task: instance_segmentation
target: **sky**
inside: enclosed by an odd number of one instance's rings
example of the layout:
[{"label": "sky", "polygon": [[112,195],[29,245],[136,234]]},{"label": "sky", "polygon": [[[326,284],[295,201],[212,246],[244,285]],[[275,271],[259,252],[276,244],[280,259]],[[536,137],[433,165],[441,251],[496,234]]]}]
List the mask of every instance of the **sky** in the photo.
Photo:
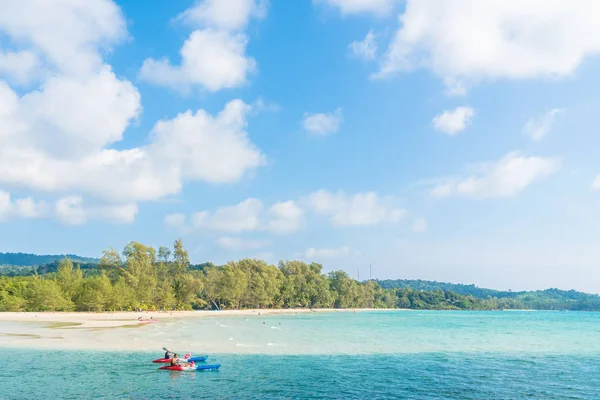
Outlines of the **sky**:
[{"label": "sky", "polygon": [[600,137],[597,123],[600,112],[600,3],[595,0],[297,0],[183,0],[174,2],[33,0],[0,0],[0,251],[100,256],[102,250],[136,241],[158,247],[182,238],[193,262],[223,262],[249,257],[271,261],[298,259],[323,263],[325,271],[343,269],[356,278],[380,278],[428,279],[516,290],[554,287],[600,293]]}]

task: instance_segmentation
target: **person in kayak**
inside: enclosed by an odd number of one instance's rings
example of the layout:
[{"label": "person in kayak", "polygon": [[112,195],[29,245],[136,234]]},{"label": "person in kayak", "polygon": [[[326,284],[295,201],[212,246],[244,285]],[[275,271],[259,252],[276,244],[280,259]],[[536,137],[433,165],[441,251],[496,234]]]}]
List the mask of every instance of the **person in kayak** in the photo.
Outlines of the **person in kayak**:
[{"label": "person in kayak", "polygon": [[174,353],[176,354],[173,354],[173,358],[171,360],[171,366],[179,366],[180,364],[179,357],[178,359],[178,354]]},{"label": "person in kayak", "polygon": [[165,354],[164,358],[167,359],[171,358],[175,355],[174,354],[170,349],[167,349],[165,353]]}]

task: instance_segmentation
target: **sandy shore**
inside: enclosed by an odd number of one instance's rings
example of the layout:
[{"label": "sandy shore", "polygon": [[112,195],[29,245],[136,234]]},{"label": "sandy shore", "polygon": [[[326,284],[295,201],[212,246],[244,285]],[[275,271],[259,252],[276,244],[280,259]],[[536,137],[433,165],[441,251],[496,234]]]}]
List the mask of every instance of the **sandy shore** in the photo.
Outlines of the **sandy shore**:
[{"label": "sandy shore", "polygon": [[[296,344],[290,348],[273,346],[272,341],[282,340],[282,344],[287,340],[281,330],[286,321],[275,316],[279,315],[333,313],[359,313],[367,311],[384,311],[365,309],[290,309],[268,310],[193,311],[161,312],[104,312],[100,313],[66,312],[0,312],[0,348],[5,347],[95,350],[159,351],[164,346],[183,349],[197,353],[203,351],[226,353],[245,353],[252,352],[265,353],[298,351]],[[144,320],[155,320],[158,322],[141,322],[140,317]],[[315,329],[320,330],[324,327],[317,325]]]},{"label": "sandy shore", "polygon": [[25,322],[70,323],[72,329],[120,327],[135,324],[151,324],[152,322],[138,320],[140,317],[144,320],[152,319],[162,321],[171,319],[213,317],[251,316],[304,313],[315,312],[352,312],[379,311],[383,309],[251,309],[245,310],[201,311],[145,312],[101,312],[97,313],[85,312],[0,312],[0,321]]}]

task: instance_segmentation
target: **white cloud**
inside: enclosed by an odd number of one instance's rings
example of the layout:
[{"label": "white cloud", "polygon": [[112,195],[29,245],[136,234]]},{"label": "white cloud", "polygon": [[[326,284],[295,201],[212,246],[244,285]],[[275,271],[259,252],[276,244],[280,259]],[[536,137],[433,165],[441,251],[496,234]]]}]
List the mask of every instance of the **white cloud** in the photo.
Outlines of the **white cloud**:
[{"label": "white cloud", "polygon": [[33,200],[31,197],[13,199],[10,193],[0,190],[0,222],[15,218],[27,218],[25,219],[39,218],[45,216],[48,210],[48,206],[46,202]]},{"label": "white cloud", "polygon": [[263,210],[263,204],[259,199],[249,198],[233,206],[220,207],[214,212],[203,211],[192,214],[192,220],[193,228],[198,229],[207,229],[219,232],[238,232],[259,230],[261,223],[260,216]]},{"label": "white cloud", "polygon": [[413,222],[413,231],[417,232],[418,233],[422,233],[427,231],[428,227],[427,221],[423,218],[416,218]]},{"label": "white cloud", "polygon": [[304,224],[305,213],[310,212],[327,217],[333,225],[341,227],[346,226],[368,226],[386,223],[397,223],[407,214],[406,210],[395,207],[393,197],[380,197],[376,192],[360,193],[349,195],[343,192],[331,193],[322,189],[296,201],[292,200],[277,202],[266,208],[262,201],[254,198],[249,198],[235,205],[220,207],[213,211],[206,210],[192,213],[189,217],[181,213],[170,214],[164,218],[164,222],[167,226],[178,229],[182,232],[203,231],[218,233],[265,232],[275,234],[291,234],[301,229]]},{"label": "white cloud", "polygon": [[240,30],[245,28],[252,16],[260,20],[265,17],[267,12],[268,0],[205,0],[199,2],[194,6],[183,12],[178,18],[190,24],[197,26],[207,26],[215,28],[230,30]]},{"label": "white cloud", "polygon": [[35,77],[37,73],[38,61],[37,56],[32,52],[28,51],[10,52],[12,51],[4,52],[0,51],[0,77],[5,76],[14,83],[19,84],[26,84],[32,81]]},{"label": "white cloud", "polygon": [[[0,99],[7,98],[9,115],[0,114],[0,127],[6,125],[5,137],[0,137],[0,182],[29,189],[54,193],[77,191],[96,197],[116,202],[131,202],[156,199],[179,192],[185,180],[200,180],[213,183],[236,182],[249,170],[264,164],[265,160],[262,152],[251,143],[245,131],[247,115],[251,108],[239,100],[230,101],[221,112],[214,117],[202,110],[193,113],[189,110],[169,120],[159,121],[152,130],[149,143],[145,146],[126,150],[107,149],[102,144],[116,139],[125,127],[125,117],[120,124],[116,119],[103,125],[108,129],[102,131],[98,126],[101,122],[101,110],[89,111],[90,120],[96,124],[89,127],[90,137],[85,137],[86,121],[79,116],[69,123],[58,119],[66,110],[62,108],[43,116],[48,126],[52,127],[51,122],[56,120],[55,133],[51,142],[40,124],[36,130],[37,119],[23,119],[18,101],[11,91],[5,92],[0,81]],[[124,110],[118,110],[115,104],[111,104],[104,115],[117,117]],[[68,155],[60,144],[73,143]],[[44,112],[43,107],[30,112]],[[18,111],[10,114],[11,108]]]},{"label": "white cloud", "polygon": [[263,153],[250,140],[245,130],[247,123],[246,117],[251,111],[251,107],[240,100],[231,100],[220,113],[213,117],[202,109],[194,113],[187,111],[170,120],[159,121],[152,130],[154,140],[148,149],[148,153],[155,159],[178,170],[182,179],[201,180],[214,183],[234,182],[242,178],[246,171],[264,165],[266,161]]},{"label": "white cloud", "polygon": [[166,58],[156,60],[150,57],[144,61],[139,73],[141,79],[157,85],[166,86],[186,92],[193,87],[198,87],[210,92],[214,92],[224,89],[238,87],[247,83],[249,76],[256,71],[256,61],[245,54],[248,38],[241,30],[246,27],[251,17],[264,18],[267,8],[267,0],[204,0],[179,15],[177,19],[202,28],[192,32],[180,51],[181,60],[180,65],[174,65]]},{"label": "white cloud", "polygon": [[565,113],[565,110],[560,108],[554,108],[541,116],[531,119],[525,124],[524,129],[524,133],[531,137],[532,141],[539,141],[545,137],[549,132],[551,130],[552,126],[557,118]]},{"label": "white cloud", "polygon": [[372,60],[376,58],[378,47],[377,49],[377,44],[375,41],[375,36],[372,30],[370,30],[362,41],[356,41],[352,42],[349,46],[354,56],[363,60]]},{"label": "white cloud", "polygon": [[337,248],[308,248],[302,253],[300,255],[307,259],[326,259],[339,258],[350,254],[351,252],[348,246]]},{"label": "white cloud", "polygon": [[185,42],[181,50],[181,66],[173,66],[169,60],[165,59],[155,60],[150,58],[145,60],[140,71],[140,79],[159,85],[172,87],[179,90],[186,91],[192,86],[196,85],[210,92],[215,92],[222,89],[238,87],[246,83],[249,75],[256,70],[256,63],[254,59],[245,55],[246,47],[248,40],[244,34],[206,28],[208,29],[194,31]]},{"label": "white cloud", "polygon": [[453,195],[478,198],[499,197],[513,197],[530,185],[556,172],[560,167],[560,163],[557,159],[522,155],[517,152],[511,152],[496,162],[483,165],[479,174],[457,179],[447,179],[442,181],[432,189],[432,195],[439,197],[444,197]]},{"label": "white cloud", "polygon": [[282,202],[276,203],[270,207],[268,213],[267,230],[278,233],[290,233],[299,230],[302,225],[302,221],[304,212],[297,204],[295,201],[290,200]]},{"label": "white cloud", "polygon": [[56,218],[61,222],[68,225],[77,225],[82,224],[91,219],[99,219],[118,224],[127,223],[132,223],[135,219],[138,209],[135,204],[107,204],[93,205],[85,204],[83,198],[76,196],[68,196],[57,199],[52,206],[47,201],[37,201],[30,197],[12,199],[10,193],[6,192],[0,190],[0,222],[12,219]]},{"label": "white cloud", "polygon": [[164,222],[171,227],[178,228],[182,231],[195,230],[207,230],[213,232],[222,232],[235,233],[255,231],[264,231],[279,234],[287,234],[295,232],[301,228],[304,212],[295,201],[287,201],[275,203],[267,209],[259,199],[249,198],[235,205],[220,207],[213,211],[201,211],[194,213],[190,216],[190,226],[186,226],[187,216],[177,213],[166,216]]},{"label": "white cloud", "polygon": [[324,4],[330,7],[338,8],[340,12],[343,16],[354,14],[369,13],[379,16],[387,15],[391,10],[396,0],[313,0],[313,4]]},{"label": "white cloud", "polygon": [[133,204],[105,205],[86,205],[82,197],[74,196],[67,196],[57,200],[55,204],[55,212],[58,219],[63,223],[69,225],[79,225],[84,223],[91,219],[96,219],[107,220],[116,224],[125,224],[134,222],[138,209],[137,205]]},{"label": "white cloud", "polygon": [[441,114],[435,116],[432,121],[434,128],[449,135],[454,135],[464,130],[470,123],[476,112],[471,107],[461,106],[451,110],[446,110]]},{"label": "white cloud", "polygon": [[[6,38],[0,49],[2,60],[11,60],[11,65],[3,64],[1,73],[9,77],[14,85],[14,67],[22,62],[24,70],[21,79],[38,79],[35,89],[19,94],[7,81],[0,81],[0,184],[22,191],[42,192],[47,195],[61,197],[54,208],[63,220],[76,222],[97,218],[126,223],[136,216],[137,202],[154,200],[179,192],[185,182],[198,180],[213,183],[234,182],[242,178],[246,172],[265,163],[265,155],[247,138],[247,117],[252,114],[252,108],[240,100],[233,100],[226,104],[223,110],[214,116],[201,109],[181,113],[173,118],[157,122],[142,146],[130,148],[116,147],[123,139],[127,129],[141,114],[141,97],[136,87],[129,81],[116,76],[110,65],[104,63],[102,54],[127,37],[126,25],[119,7],[109,0],[89,0],[83,4],[58,0],[34,0],[26,2],[3,2],[0,17],[0,35]],[[33,78],[27,68],[34,58],[37,62]]]},{"label": "white cloud", "polygon": [[600,3],[594,0],[532,0],[526,1],[482,0],[407,0],[405,11],[399,18],[400,26],[382,61],[381,70],[373,77],[383,77],[399,72],[421,67],[427,68],[443,78],[455,78],[472,82],[488,79],[509,78],[563,77],[573,73],[585,57],[600,52]]},{"label": "white cloud", "polygon": [[391,197],[381,197],[375,192],[358,193],[353,195],[348,195],[341,191],[334,194],[324,190],[320,190],[309,195],[307,198],[308,207],[318,214],[329,216],[331,223],[336,226],[365,226],[374,225],[382,223],[398,223],[405,215],[407,211],[395,207]]},{"label": "white cloud", "polygon": [[303,121],[304,130],[314,134],[324,136],[338,132],[343,119],[342,110],[339,106],[333,113],[316,113],[318,114],[305,113]]},{"label": "white cloud", "polygon": [[600,190],[600,174],[598,174],[592,183],[592,189],[596,190]]},{"label": "white cloud", "polygon": [[119,7],[112,0],[89,0],[84,2],[52,0],[40,0],[18,1],[4,0],[0,3],[2,11],[0,15],[0,29],[20,45],[30,46],[29,51],[40,54],[50,62],[45,66],[50,70],[61,73],[78,76],[96,72],[103,64],[99,49],[110,50],[112,45],[118,43],[127,37],[126,23]]},{"label": "white cloud", "polygon": [[216,242],[218,246],[225,250],[234,252],[239,251],[243,251],[261,249],[269,246],[273,243],[271,241],[265,240],[246,239],[234,237],[220,237]]}]

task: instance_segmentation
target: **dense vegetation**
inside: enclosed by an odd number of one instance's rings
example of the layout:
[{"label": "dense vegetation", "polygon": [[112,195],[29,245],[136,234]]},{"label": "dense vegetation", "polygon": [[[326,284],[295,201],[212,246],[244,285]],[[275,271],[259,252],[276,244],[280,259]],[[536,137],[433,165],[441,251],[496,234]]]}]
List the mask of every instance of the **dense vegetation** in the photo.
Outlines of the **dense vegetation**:
[{"label": "dense vegetation", "polygon": [[207,309],[284,308],[306,307],[315,308],[390,308],[479,310],[532,308],[540,309],[600,310],[600,296],[571,291],[567,292],[554,289],[537,292],[501,292],[477,288],[471,285],[456,285],[424,281],[356,281],[342,271],[334,271],[324,275],[321,264],[298,261],[281,261],[277,267],[255,259],[245,259],[218,266],[211,263],[191,265],[186,251],[179,239],[171,250],[165,247],[155,249],[136,242],[129,243],[121,254],[112,249],[105,251],[98,262],[75,264],[69,257],[37,267],[14,267],[13,276],[0,277],[0,311],[70,311]]},{"label": "dense vegetation", "polygon": [[568,291],[556,289],[550,289],[534,291],[501,291],[490,289],[480,288],[473,285],[455,284],[442,282],[419,280],[383,280],[377,281],[383,289],[409,288],[426,291],[433,291],[438,290],[449,291],[464,295],[471,295],[474,297],[485,299],[485,298],[512,299],[522,305],[522,308],[528,309],[549,310],[589,310],[600,311],[600,296],[581,292],[573,290]]}]

